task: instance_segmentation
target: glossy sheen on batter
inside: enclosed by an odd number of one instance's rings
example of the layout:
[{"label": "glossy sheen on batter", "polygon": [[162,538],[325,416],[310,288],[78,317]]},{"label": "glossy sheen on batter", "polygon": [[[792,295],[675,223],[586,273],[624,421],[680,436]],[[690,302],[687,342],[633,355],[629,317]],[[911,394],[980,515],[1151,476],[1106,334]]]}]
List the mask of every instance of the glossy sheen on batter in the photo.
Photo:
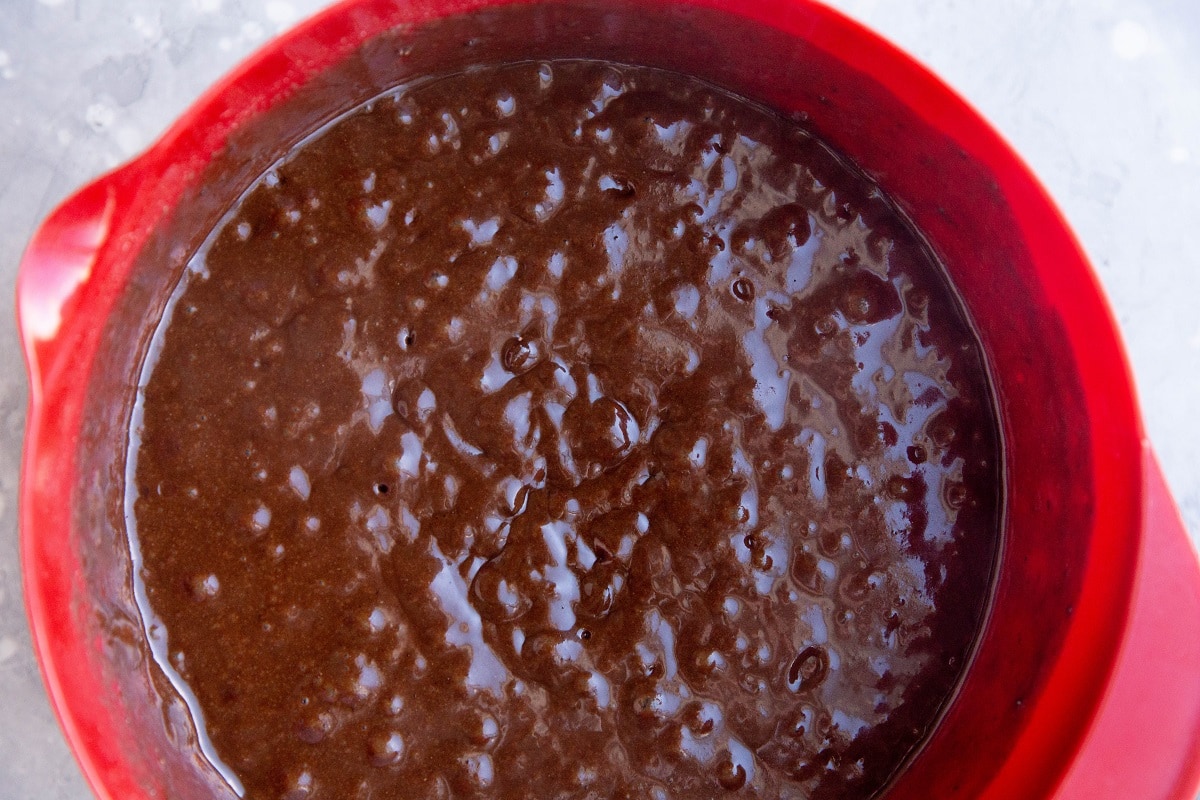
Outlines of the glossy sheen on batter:
[{"label": "glossy sheen on batter", "polygon": [[789,121],[682,76],[595,63],[566,62],[482,70],[396,90],[332,125],[258,182],[194,259],[152,348],[131,437],[131,530],[152,646],[166,672],[191,699],[210,758],[251,798],[865,798],[877,791],[934,722],[964,666],[986,603],[998,532],[998,448],[989,389],[975,342],[935,263],[877,191]]}]

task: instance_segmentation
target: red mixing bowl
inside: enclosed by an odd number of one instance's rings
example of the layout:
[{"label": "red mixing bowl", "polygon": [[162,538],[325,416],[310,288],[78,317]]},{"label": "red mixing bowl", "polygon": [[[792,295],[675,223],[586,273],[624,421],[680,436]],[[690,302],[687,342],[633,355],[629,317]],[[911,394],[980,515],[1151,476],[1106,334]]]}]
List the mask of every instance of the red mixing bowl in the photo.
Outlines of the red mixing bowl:
[{"label": "red mixing bowl", "polygon": [[190,253],[182,243],[198,241],[243,188],[315,125],[401,81],[477,63],[569,57],[601,58],[689,72],[797,117],[877,180],[916,224],[945,264],[980,337],[994,380],[1005,450],[1005,533],[993,603],[972,664],[937,728],[884,795],[890,800],[939,798],[1187,800],[1200,782],[1200,568],[1142,429],[1128,365],[1112,318],[1078,243],[1028,168],[976,112],[924,68],[861,26],[811,0],[577,0],[528,4],[501,0],[348,0],[273,42],[204,96],[146,154],[80,190],[45,220],[21,262],[17,306],[32,390],[22,474],[20,521],[26,602],[43,676],[64,731],[95,793],[105,799],[214,797],[227,793],[195,749],[192,722],[148,657],[132,590],[122,502],[128,418],[148,337]]}]

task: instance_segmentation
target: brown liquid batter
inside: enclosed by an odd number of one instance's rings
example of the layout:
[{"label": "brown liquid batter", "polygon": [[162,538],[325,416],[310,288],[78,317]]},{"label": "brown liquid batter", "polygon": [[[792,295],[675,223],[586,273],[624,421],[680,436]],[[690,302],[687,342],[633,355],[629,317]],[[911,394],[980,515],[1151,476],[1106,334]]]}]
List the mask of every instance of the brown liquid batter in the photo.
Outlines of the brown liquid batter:
[{"label": "brown liquid batter", "polygon": [[301,147],[247,193],[191,265],[151,350],[131,441],[132,538],[150,639],[162,666],[190,698],[209,755],[250,798],[703,798],[735,792],[765,798],[866,798],[880,788],[935,721],[967,659],[987,600],[998,533],[998,442],[979,349],[933,259],[877,190],[790,122],[681,75],[579,61],[480,70],[402,88],[346,116]]}]

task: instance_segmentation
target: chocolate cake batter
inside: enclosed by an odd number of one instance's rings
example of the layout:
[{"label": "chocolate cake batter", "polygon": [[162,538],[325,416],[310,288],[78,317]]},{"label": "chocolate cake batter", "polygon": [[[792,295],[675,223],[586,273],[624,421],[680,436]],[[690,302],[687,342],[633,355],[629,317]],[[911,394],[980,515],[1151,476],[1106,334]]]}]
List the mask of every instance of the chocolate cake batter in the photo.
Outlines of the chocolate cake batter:
[{"label": "chocolate cake batter", "polygon": [[932,726],[964,667],[987,600],[998,533],[998,448],[989,390],[977,344],[935,262],[878,190],[791,122],[681,75],[581,61],[488,68],[396,89],[322,130],[253,186],[192,261],[151,348],[131,434],[128,498],[137,579],[152,650],[193,710],[201,746],[233,787],[251,798],[866,798],[877,792]]}]

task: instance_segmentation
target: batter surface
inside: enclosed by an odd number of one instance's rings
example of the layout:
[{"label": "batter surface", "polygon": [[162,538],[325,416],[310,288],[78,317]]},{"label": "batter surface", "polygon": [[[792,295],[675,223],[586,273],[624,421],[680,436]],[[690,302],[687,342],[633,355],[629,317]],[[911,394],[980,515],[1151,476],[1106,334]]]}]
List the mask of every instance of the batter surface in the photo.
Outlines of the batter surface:
[{"label": "batter surface", "polygon": [[253,187],[192,261],[152,346],[132,427],[128,495],[138,584],[151,645],[164,670],[189,699],[208,756],[248,798],[709,798],[869,798],[927,733],[961,673],[986,605],[998,532],[998,447],[987,380],[976,342],[935,262],[877,189],[792,123],[709,86],[672,74],[586,61],[490,68],[401,88],[351,113],[310,140]]}]

